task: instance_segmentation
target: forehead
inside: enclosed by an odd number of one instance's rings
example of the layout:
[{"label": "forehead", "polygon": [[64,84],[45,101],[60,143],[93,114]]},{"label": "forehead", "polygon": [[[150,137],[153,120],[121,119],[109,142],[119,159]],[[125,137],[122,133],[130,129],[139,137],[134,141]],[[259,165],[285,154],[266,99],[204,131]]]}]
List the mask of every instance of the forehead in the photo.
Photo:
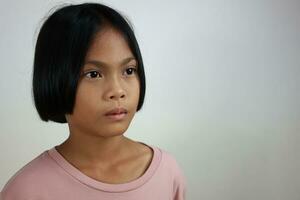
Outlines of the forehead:
[{"label": "forehead", "polygon": [[112,27],[108,26],[96,34],[87,53],[86,58],[86,60],[93,59],[100,59],[104,61],[117,61],[124,58],[133,56],[128,44],[121,32]]}]

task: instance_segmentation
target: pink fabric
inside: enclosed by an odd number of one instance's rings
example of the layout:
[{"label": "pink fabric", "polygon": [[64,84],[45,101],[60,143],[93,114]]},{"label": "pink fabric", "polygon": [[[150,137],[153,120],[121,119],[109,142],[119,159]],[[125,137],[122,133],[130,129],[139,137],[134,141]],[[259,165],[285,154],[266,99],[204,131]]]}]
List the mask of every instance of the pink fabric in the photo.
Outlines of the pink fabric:
[{"label": "pink fabric", "polygon": [[62,156],[54,147],[49,150],[44,152],[26,165],[15,174],[7,183],[1,192],[0,197],[1,200],[61,200],[110,200],[114,199],[123,200],[184,200],[186,191],[186,180],[179,166],[174,158],[171,154],[156,147],[147,145],[152,148],[154,153],[151,164],[143,175],[137,179],[127,183],[119,184],[109,184],[101,182],[91,178],[84,174],[72,165],[66,160]]}]

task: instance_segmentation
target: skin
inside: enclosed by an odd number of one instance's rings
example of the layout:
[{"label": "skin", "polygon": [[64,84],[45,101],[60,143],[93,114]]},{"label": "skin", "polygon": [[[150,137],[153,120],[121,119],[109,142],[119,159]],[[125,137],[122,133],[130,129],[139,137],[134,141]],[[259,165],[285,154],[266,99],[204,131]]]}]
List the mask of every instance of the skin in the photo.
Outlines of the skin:
[{"label": "skin", "polygon": [[[56,148],[59,153],[75,167],[88,176],[99,181],[107,183],[122,183],[129,182],[143,175],[150,163],[153,155],[152,150],[147,146],[129,139],[123,135],[128,128],[135,114],[138,104],[140,88],[139,79],[138,75],[134,69],[138,69],[137,63],[128,45],[123,37],[118,31],[108,25],[106,28],[97,34],[86,56],[85,63],[82,70],[82,75],[78,85],[74,109],[73,113],[66,115],[70,133],[68,139]],[[117,107],[124,107],[128,112],[124,119],[117,121],[111,120],[104,114]],[[94,61],[101,62],[96,64]],[[130,60],[126,58],[134,58]]]}]

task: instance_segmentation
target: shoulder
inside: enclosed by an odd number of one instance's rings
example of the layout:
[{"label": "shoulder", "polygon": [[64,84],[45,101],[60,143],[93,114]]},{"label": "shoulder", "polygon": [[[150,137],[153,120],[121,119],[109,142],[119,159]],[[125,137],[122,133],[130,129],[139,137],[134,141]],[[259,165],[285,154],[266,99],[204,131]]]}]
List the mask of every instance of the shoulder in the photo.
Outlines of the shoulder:
[{"label": "shoulder", "polygon": [[161,157],[162,163],[168,170],[174,174],[174,176],[183,176],[183,172],[181,166],[175,157],[172,153],[166,150],[159,148],[159,149],[161,152]]},{"label": "shoulder", "polygon": [[159,148],[159,149],[161,152],[161,164],[165,174],[169,174],[169,177],[171,177],[173,188],[173,199],[178,200],[184,200],[186,197],[186,193],[187,183],[186,178],[180,165],[172,153],[168,152],[170,151],[163,150]]},{"label": "shoulder", "polygon": [[46,174],[49,172],[49,168],[51,164],[46,151],[45,151],[35,158],[29,162],[23,167],[19,170],[11,177],[3,188],[1,192],[0,200],[5,200],[26,199],[26,197],[31,197],[35,194],[38,189],[38,186],[45,181],[45,176],[50,176]]}]

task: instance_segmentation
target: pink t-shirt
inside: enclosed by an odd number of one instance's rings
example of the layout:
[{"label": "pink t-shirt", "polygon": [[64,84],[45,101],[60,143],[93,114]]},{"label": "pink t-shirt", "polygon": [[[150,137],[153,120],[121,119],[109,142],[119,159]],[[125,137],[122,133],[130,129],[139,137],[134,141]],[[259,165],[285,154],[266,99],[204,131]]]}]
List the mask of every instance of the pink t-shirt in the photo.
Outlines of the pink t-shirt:
[{"label": "pink t-shirt", "polygon": [[186,192],[186,180],[177,162],[171,154],[156,147],[147,145],[154,151],[152,160],[148,168],[144,174],[131,182],[119,184],[109,184],[98,181],[86,175],[69,163],[54,147],[44,152],[30,162],[17,172],[7,183],[1,192],[0,197],[1,200],[86,200],[184,200]]}]

